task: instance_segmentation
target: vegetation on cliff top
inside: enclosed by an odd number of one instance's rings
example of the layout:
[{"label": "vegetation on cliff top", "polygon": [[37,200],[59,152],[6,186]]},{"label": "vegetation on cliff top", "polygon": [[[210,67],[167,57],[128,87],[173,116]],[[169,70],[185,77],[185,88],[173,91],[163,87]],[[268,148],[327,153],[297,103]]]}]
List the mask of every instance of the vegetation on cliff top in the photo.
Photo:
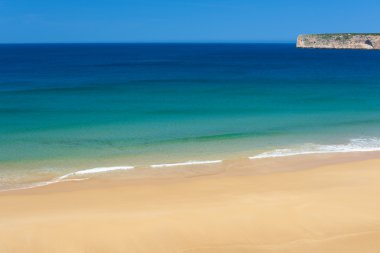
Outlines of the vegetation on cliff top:
[{"label": "vegetation on cliff top", "polygon": [[349,40],[355,36],[380,36],[380,33],[333,33],[329,34],[311,34],[303,35],[307,42],[312,37],[316,37],[321,40],[332,41],[330,40],[343,41]]},{"label": "vegetation on cliff top", "polygon": [[309,36],[313,37],[316,36],[322,39],[330,39],[338,37],[341,37],[345,39],[348,39],[354,36],[380,36],[380,33],[333,33],[327,34],[328,33],[324,34],[312,34],[302,35],[305,36]]}]

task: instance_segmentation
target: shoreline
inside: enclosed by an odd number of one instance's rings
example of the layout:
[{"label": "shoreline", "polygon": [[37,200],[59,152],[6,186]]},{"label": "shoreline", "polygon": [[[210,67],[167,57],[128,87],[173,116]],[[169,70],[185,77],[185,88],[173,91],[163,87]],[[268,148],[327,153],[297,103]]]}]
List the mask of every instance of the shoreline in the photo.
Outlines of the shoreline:
[{"label": "shoreline", "polygon": [[[17,173],[21,172],[25,178],[23,182],[19,181],[17,185],[8,185],[3,176],[3,181],[4,185],[0,185],[0,192],[35,188],[62,182],[65,181],[83,181],[94,177],[107,176],[114,174],[124,177],[119,173],[134,174],[140,174],[131,172],[137,170],[147,172],[145,173],[149,178],[149,173],[146,169],[157,170],[166,170],[170,168],[179,169],[183,167],[192,169],[200,166],[204,166],[208,167],[225,163],[234,163],[243,164],[248,163],[247,159],[255,163],[262,164],[256,160],[276,159],[276,161],[283,159],[293,158],[304,159],[301,157],[328,157],[332,155],[338,157],[363,155],[380,152],[380,139],[373,137],[371,138],[362,138],[350,139],[349,143],[337,144],[322,144],[306,143],[301,145],[285,148],[279,148],[268,151],[262,151],[253,156],[247,151],[239,153],[227,155],[215,155],[200,159],[188,160],[177,158],[178,160],[171,159],[170,162],[162,163],[148,163],[144,165],[129,163],[122,157],[109,158],[107,162],[103,162],[95,160],[89,164],[86,162],[77,162],[79,166],[75,166],[76,162],[68,160],[67,168],[61,166],[67,162],[59,161],[58,163],[62,169],[46,169],[46,175],[40,174],[40,180],[35,180],[38,176],[37,172],[30,173],[20,165],[10,168]],[[46,168],[50,168],[42,163],[39,167]],[[71,163],[72,169],[69,169]]]},{"label": "shoreline", "polygon": [[[380,156],[380,151],[359,151],[357,152],[307,153],[273,157],[250,157],[238,156],[222,160],[191,161],[165,164],[156,164],[145,166],[120,166],[98,167],[78,170],[43,181],[38,181],[14,188],[5,189],[1,189],[0,193],[27,190],[68,182],[82,182],[93,179],[101,180],[103,178],[109,180],[121,178],[124,180],[145,179],[172,177],[200,176],[223,172],[225,167],[258,167],[252,173],[262,173],[266,171],[259,168],[264,167],[271,173],[293,170],[302,170],[335,163],[365,160]],[[295,165],[293,161],[301,161],[301,165]],[[290,165],[295,167],[290,169]],[[307,164],[313,164],[309,167]]]},{"label": "shoreline", "polygon": [[364,153],[336,154],[292,157],[251,161],[233,160],[219,164],[189,166],[185,169],[167,168],[160,170],[143,169],[128,171],[129,175],[105,176],[78,182],[64,182],[31,189],[0,193],[0,252],[63,252],[267,252],[359,252],[373,252],[380,247],[380,187],[378,183],[380,179],[380,152]]}]

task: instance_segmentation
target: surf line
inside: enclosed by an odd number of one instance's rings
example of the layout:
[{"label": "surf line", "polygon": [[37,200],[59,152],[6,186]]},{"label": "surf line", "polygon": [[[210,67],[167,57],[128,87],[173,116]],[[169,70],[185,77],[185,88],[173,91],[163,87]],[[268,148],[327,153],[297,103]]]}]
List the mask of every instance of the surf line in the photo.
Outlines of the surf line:
[{"label": "surf line", "polygon": [[130,170],[136,168],[132,166],[117,166],[115,167],[101,167],[83,170],[78,171],[70,173],[67,174],[59,177],[58,179],[60,180],[65,179],[72,176],[83,175],[90,174],[103,173],[120,170]]},{"label": "surf line", "polygon": [[216,164],[221,163],[224,161],[222,160],[212,160],[208,161],[191,161],[176,163],[162,164],[158,164],[150,165],[151,168],[163,168],[168,167],[185,166],[197,165],[210,164]]},{"label": "surf line", "polygon": [[380,138],[356,138],[354,139],[350,139],[349,143],[343,144],[327,145],[308,143],[295,148],[291,148],[277,149],[259,154],[254,156],[249,157],[249,160],[270,158],[285,157],[302,155],[319,154],[340,153],[363,152],[369,152],[380,151]]}]

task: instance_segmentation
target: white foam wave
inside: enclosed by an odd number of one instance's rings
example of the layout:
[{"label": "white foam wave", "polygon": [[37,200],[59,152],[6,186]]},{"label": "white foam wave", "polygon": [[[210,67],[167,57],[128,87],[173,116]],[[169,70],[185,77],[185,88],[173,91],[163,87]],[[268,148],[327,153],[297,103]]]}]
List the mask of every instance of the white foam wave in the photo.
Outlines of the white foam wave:
[{"label": "white foam wave", "polygon": [[60,180],[57,178],[50,181],[47,181],[32,183],[24,185],[20,185],[12,187],[13,188],[0,189],[0,192],[5,192],[9,191],[22,190],[29,189],[46,186],[57,183],[62,182],[77,181],[81,181],[86,180],[89,178],[73,179],[68,179]]},{"label": "white foam wave", "polygon": [[94,168],[83,170],[81,170],[66,174],[48,181],[37,182],[24,185],[19,185],[12,188],[6,189],[0,189],[0,193],[2,191],[8,191],[17,190],[28,189],[45,186],[61,182],[76,181],[81,181],[89,179],[87,178],[70,178],[72,177],[92,174],[103,173],[120,170],[128,170],[136,168],[132,166],[117,166],[115,167],[102,167]]},{"label": "white foam wave", "polygon": [[163,168],[168,167],[185,166],[195,165],[208,164],[214,164],[221,163],[224,161],[222,160],[212,160],[210,161],[190,161],[178,163],[164,164],[158,164],[152,165],[149,167],[154,168]]},{"label": "white foam wave", "polygon": [[57,178],[60,179],[60,180],[71,177],[81,175],[92,174],[109,172],[119,170],[130,170],[136,168],[132,166],[116,166],[114,167],[101,167],[83,170],[78,171],[66,174]]},{"label": "white foam wave", "polygon": [[380,138],[358,138],[356,139],[352,139],[346,144],[329,145],[313,144],[314,143],[305,144],[299,147],[290,148],[278,149],[272,151],[266,152],[250,157],[251,160],[256,159],[291,156],[313,154],[341,153],[358,152],[363,152],[380,151]]}]

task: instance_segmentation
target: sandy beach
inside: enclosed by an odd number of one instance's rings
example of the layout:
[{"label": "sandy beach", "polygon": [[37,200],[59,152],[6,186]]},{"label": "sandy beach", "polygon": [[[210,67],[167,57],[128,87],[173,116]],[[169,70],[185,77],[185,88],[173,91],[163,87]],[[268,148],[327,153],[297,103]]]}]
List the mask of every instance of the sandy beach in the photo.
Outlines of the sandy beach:
[{"label": "sandy beach", "polygon": [[380,154],[374,152],[363,154],[323,155],[268,159],[253,161],[242,159],[227,161],[221,164],[153,170],[136,171],[124,176],[106,176],[78,182],[65,182],[38,188],[0,193],[0,252],[154,252],[186,252],[190,253],[215,252],[380,252]]}]

